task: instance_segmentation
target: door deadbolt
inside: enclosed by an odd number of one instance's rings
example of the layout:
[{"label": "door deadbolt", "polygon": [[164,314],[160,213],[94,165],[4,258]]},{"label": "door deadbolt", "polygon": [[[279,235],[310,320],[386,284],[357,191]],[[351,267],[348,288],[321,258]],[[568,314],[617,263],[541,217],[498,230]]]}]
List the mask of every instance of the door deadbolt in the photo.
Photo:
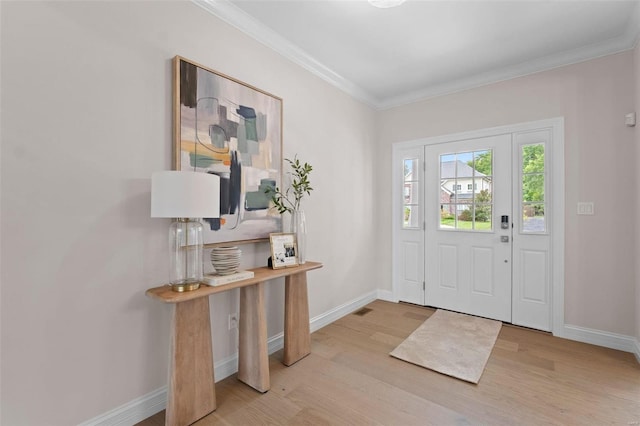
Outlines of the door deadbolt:
[{"label": "door deadbolt", "polygon": [[508,215],[504,215],[502,216],[501,217],[501,228],[504,229],[509,229],[509,217]]},{"label": "door deadbolt", "polygon": [[504,243],[508,243],[509,241],[509,236],[501,236],[500,239],[501,242]]}]

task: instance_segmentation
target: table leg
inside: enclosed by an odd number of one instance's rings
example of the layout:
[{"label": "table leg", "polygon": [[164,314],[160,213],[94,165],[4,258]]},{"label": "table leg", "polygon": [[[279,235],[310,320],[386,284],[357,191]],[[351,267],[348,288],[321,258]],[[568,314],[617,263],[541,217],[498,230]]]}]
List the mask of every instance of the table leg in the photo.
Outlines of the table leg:
[{"label": "table leg", "polygon": [[285,277],[285,310],[284,333],[284,349],[283,364],[289,366],[310,354],[310,331],[306,271]]},{"label": "table leg", "polygon": [[169,375],[168,398],[166,412],[166,425],[177,426],[188,425],[214,411],[216,407],[210,318],[209,301],[208,296],[175,304],[172,321],[171,355]]},{"label": "table leg", "polygon": [[261,392],[267,392],[270,388],[270,383],[267,338],[267,330],[264,295],[264,282],[240,288],[239,333],[239,352],[238,379]]}]

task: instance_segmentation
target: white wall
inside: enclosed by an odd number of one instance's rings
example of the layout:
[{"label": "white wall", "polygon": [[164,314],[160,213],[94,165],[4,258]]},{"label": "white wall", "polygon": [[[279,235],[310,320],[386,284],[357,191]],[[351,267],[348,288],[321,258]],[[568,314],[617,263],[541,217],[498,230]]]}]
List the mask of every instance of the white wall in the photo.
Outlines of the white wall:
[{"label": "white wall", "polygon": [[[635,335],[635,265],[637,261],[635,242],[637,210],[632,207],[636,205],[638,190],[636,185],[621,185],[617,182],[635,182],[635,171],[637,167],[634,130],[625,126],[624,115],[634,109],[633,51],[589,61],[387,110],[381,113],[379,131],[380,135],[378,160],[380,197],[378,208],[382,213],[378,224],[381,229],[379,259],[391,257],[391,216],[390,157],[393,143],[471,130],[565,116],[565,202],[566,206],[565,253],[565,322],[572,325],[630,336]],[[594,201],[596,214],[592,216],[576,216],[577,201]],[[385,284],[390,290],[391,276],[390,263],[380,261]]]},{"label": "white wall", "polygon": [[[1,240],[2,425],[75,425],[166,385],[166,377],[170,307],[144,297],[145,289],[162,284],[167,277],[167,221],[149,218],[150,173],[171,167],[171,59],[178,54],[284,98],[284,156],[297,155],[315,166],[310,179],[315,190],[305,205],[309,227],[309,259],[325,262],[323,269],[309,273],[310,315],[315,316],[372,291],[381,285],[372,249],[378,243],[374,230],[379,220],[372,214],[380,198],[375,184],[375,112],[188,2],[1,2],[1,142]],[[236,335],[226,330],[226,316],[237,309],[237,293],[212,296],[214,358],[219,361],[236,353]],[[283,285],[281,281],[268,288],[269,336],[282,332]],[[263,265],[268,257],[267,244],[243,245],[243,267]]]}]

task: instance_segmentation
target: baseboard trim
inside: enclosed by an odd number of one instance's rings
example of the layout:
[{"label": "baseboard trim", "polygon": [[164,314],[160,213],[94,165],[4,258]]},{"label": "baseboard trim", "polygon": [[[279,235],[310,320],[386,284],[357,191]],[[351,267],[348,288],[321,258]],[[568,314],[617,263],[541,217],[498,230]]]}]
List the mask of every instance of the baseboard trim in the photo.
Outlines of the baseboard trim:
[{"label": "baseboard trim", "polygon": [[347,315],[360,308],[372,302],[377,299],[378,291],[375,290],[343,304],[324,313],[312,318],[310,321],[310,326],[311,332],[314,332],[346,315]]},{"label": "baseboard trim", "polygon": [[163,387],[133,400],[103,414],[80,424],[78,426],[126,426],[133,425],[153,415],[166,408],[167,386]]},{"label": "baseboard trim", "polygon": [[635,337],[629,336],[593,329],[565,324],[563,332],[561,337],[577,341],[632,353],[634,353],[640,363],[640,348],[638,341]]},{"label": "baseboard trim", "polygon": [[[105,413],[80,424],[79,426],[128,426],[133,425],[153,415],[166,408],[167,386],[163,387],[133,400]],[[310,331],[314,332],[348,314],[379,298],[380,291],[378,290],[364,295],[312,318],[310,322]],[[214,363],[214,374],[217,382],[226,378],[236,373],[238,368],[238,354]],[[284,347],[284,335],[282,331],[268,339],[268,351],[270,355]]]},{"label": "baseboard trim", "polygon": [[393,291],[385,290],[379,290],[381,289],[377,290],[377,298],[381,300],[391,302],[398,303],[399,300],[394,297]]}]

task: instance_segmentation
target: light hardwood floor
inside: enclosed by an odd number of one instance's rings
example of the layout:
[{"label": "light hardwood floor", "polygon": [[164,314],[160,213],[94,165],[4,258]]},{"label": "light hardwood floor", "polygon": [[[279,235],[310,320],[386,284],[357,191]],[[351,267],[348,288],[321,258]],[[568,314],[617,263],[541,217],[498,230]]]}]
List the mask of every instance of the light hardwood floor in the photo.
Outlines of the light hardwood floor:
[{"label": "light hardwood floor", "polygon": [[[350,314],[312,334],[312,354],[290,367],[281,364],[282,350],[270,356],[271,390],[262,395],[237,380],[235,375],[216,383],[218,409],[195,424],[199,426],[212,425],[278,425],[527,425],[552,424],[575,425],[640,425],[640,366],[632,354],[557,338],[545,333],[507,325],[503,326],[479,385],[474,385],[392,358],[387,354],[433,313],[433,309],[404,304],[375,301],[366,307],[372,310],[363,315]],[[138,424],[144,426],[164,425],[164,411]]]}]

